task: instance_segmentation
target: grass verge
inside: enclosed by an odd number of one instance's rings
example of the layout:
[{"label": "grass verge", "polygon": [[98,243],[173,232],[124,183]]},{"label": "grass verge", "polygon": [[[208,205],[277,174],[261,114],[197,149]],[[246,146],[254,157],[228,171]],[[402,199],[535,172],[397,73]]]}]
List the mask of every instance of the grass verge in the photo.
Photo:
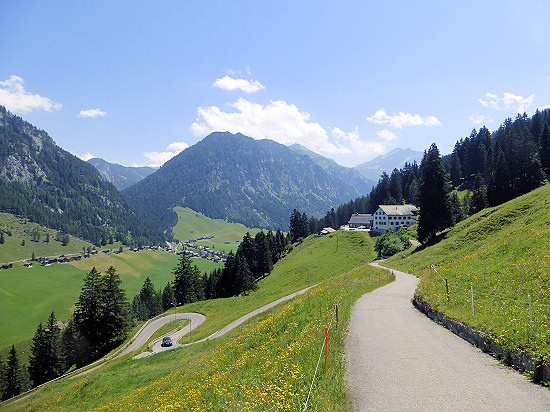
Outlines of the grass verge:
[{"label": "grass verge", "polygon": [[[510,350],[522,350],[533,354],[539,363],[550,364],[550,256],[548,249],[550,237],[550,186],[547,185],[498,207],[486,209],[459,224],[444,234],[440,242],[430,247],[404,252],[387,260],[384,265],[418,275],[421,281],[416,293],[417,298],[426,302],[437,311],[489,334],[495,342]],[[446,291],[445,278],[449,285],[449,295]],[[528,306],[531,299],[531,312]]]}]

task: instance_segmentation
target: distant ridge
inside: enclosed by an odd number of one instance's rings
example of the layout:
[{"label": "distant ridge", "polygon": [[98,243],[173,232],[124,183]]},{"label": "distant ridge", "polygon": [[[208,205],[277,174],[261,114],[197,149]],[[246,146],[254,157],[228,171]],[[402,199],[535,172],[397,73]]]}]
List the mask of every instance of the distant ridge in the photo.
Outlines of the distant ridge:
[{"label": "distant ridge", "polygon": [[407,149],[397,148],[387,153],[379,156],[369,161],[354,167],[353,169],[367,179],[377,182],[383,171],[390,175],[394,168],[401,169],[407,163],[412,163],[416,161],[419,165],[424,153],[420,151],[416,151],[409,148]]},{"label": "distant ridge", "polygon": [[143,179],[155,171],[157,168],[147,167],[127,167],[114,163],[110,163],[100,158],[93,158],[88,160],[88,163],[92,164],[100,173],[105,180],[114,184],[119,190],[123,190]]}]

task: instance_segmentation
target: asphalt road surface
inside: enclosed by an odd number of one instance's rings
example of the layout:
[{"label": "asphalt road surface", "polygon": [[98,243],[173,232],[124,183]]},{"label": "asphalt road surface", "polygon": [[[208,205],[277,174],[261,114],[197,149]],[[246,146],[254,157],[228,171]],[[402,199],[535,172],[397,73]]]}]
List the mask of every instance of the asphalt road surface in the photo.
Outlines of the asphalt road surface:
[{"label": "asphalt road surface", "polygon": [[414,308],[411,302],[418,280],[414,276],[394,270],[396,281],[361,297],[352,308],[350,328],[346,343],[346,379],[353,411],[550,411],[550,390],[532,383],[521,374],[500,364],[494,359],[429,319]]}]

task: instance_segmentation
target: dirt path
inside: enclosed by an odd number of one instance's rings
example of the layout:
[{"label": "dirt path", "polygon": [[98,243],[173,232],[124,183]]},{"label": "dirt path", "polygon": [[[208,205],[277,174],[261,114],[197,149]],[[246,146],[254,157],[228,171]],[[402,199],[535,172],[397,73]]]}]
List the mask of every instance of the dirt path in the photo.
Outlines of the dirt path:
[{"label": "dirt path", "polygon": [[417,283],[415,276],[394,270],[396,281],[361,297],[353,307],[349,332],[346,342],[346,382],[350,395],[353,411],[550,411],[550,390],[531,383],[521,374],[501,365],[494,359],[429,319],[414,308],[411,302]]}]

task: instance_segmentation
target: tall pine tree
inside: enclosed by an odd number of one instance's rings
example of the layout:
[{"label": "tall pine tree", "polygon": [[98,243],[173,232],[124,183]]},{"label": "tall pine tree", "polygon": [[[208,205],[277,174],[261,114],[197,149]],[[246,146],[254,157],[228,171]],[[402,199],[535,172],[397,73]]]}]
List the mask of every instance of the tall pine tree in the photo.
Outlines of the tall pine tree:
[{"label": "tall pine tree", "polygon": [[419,198],[420,213],[418,227],[418,237],[420,242],[425,243],[432,241],[435,237],[437,232],[449,226],[450,222],[450,215],[448,197],[450,191],[450,187],[448,181],[448,176],[444,168],[442,160],[438,148],[434,142],[425,154],[421,163],[420,170],[421,179],[420,184],[420,200]]}]

